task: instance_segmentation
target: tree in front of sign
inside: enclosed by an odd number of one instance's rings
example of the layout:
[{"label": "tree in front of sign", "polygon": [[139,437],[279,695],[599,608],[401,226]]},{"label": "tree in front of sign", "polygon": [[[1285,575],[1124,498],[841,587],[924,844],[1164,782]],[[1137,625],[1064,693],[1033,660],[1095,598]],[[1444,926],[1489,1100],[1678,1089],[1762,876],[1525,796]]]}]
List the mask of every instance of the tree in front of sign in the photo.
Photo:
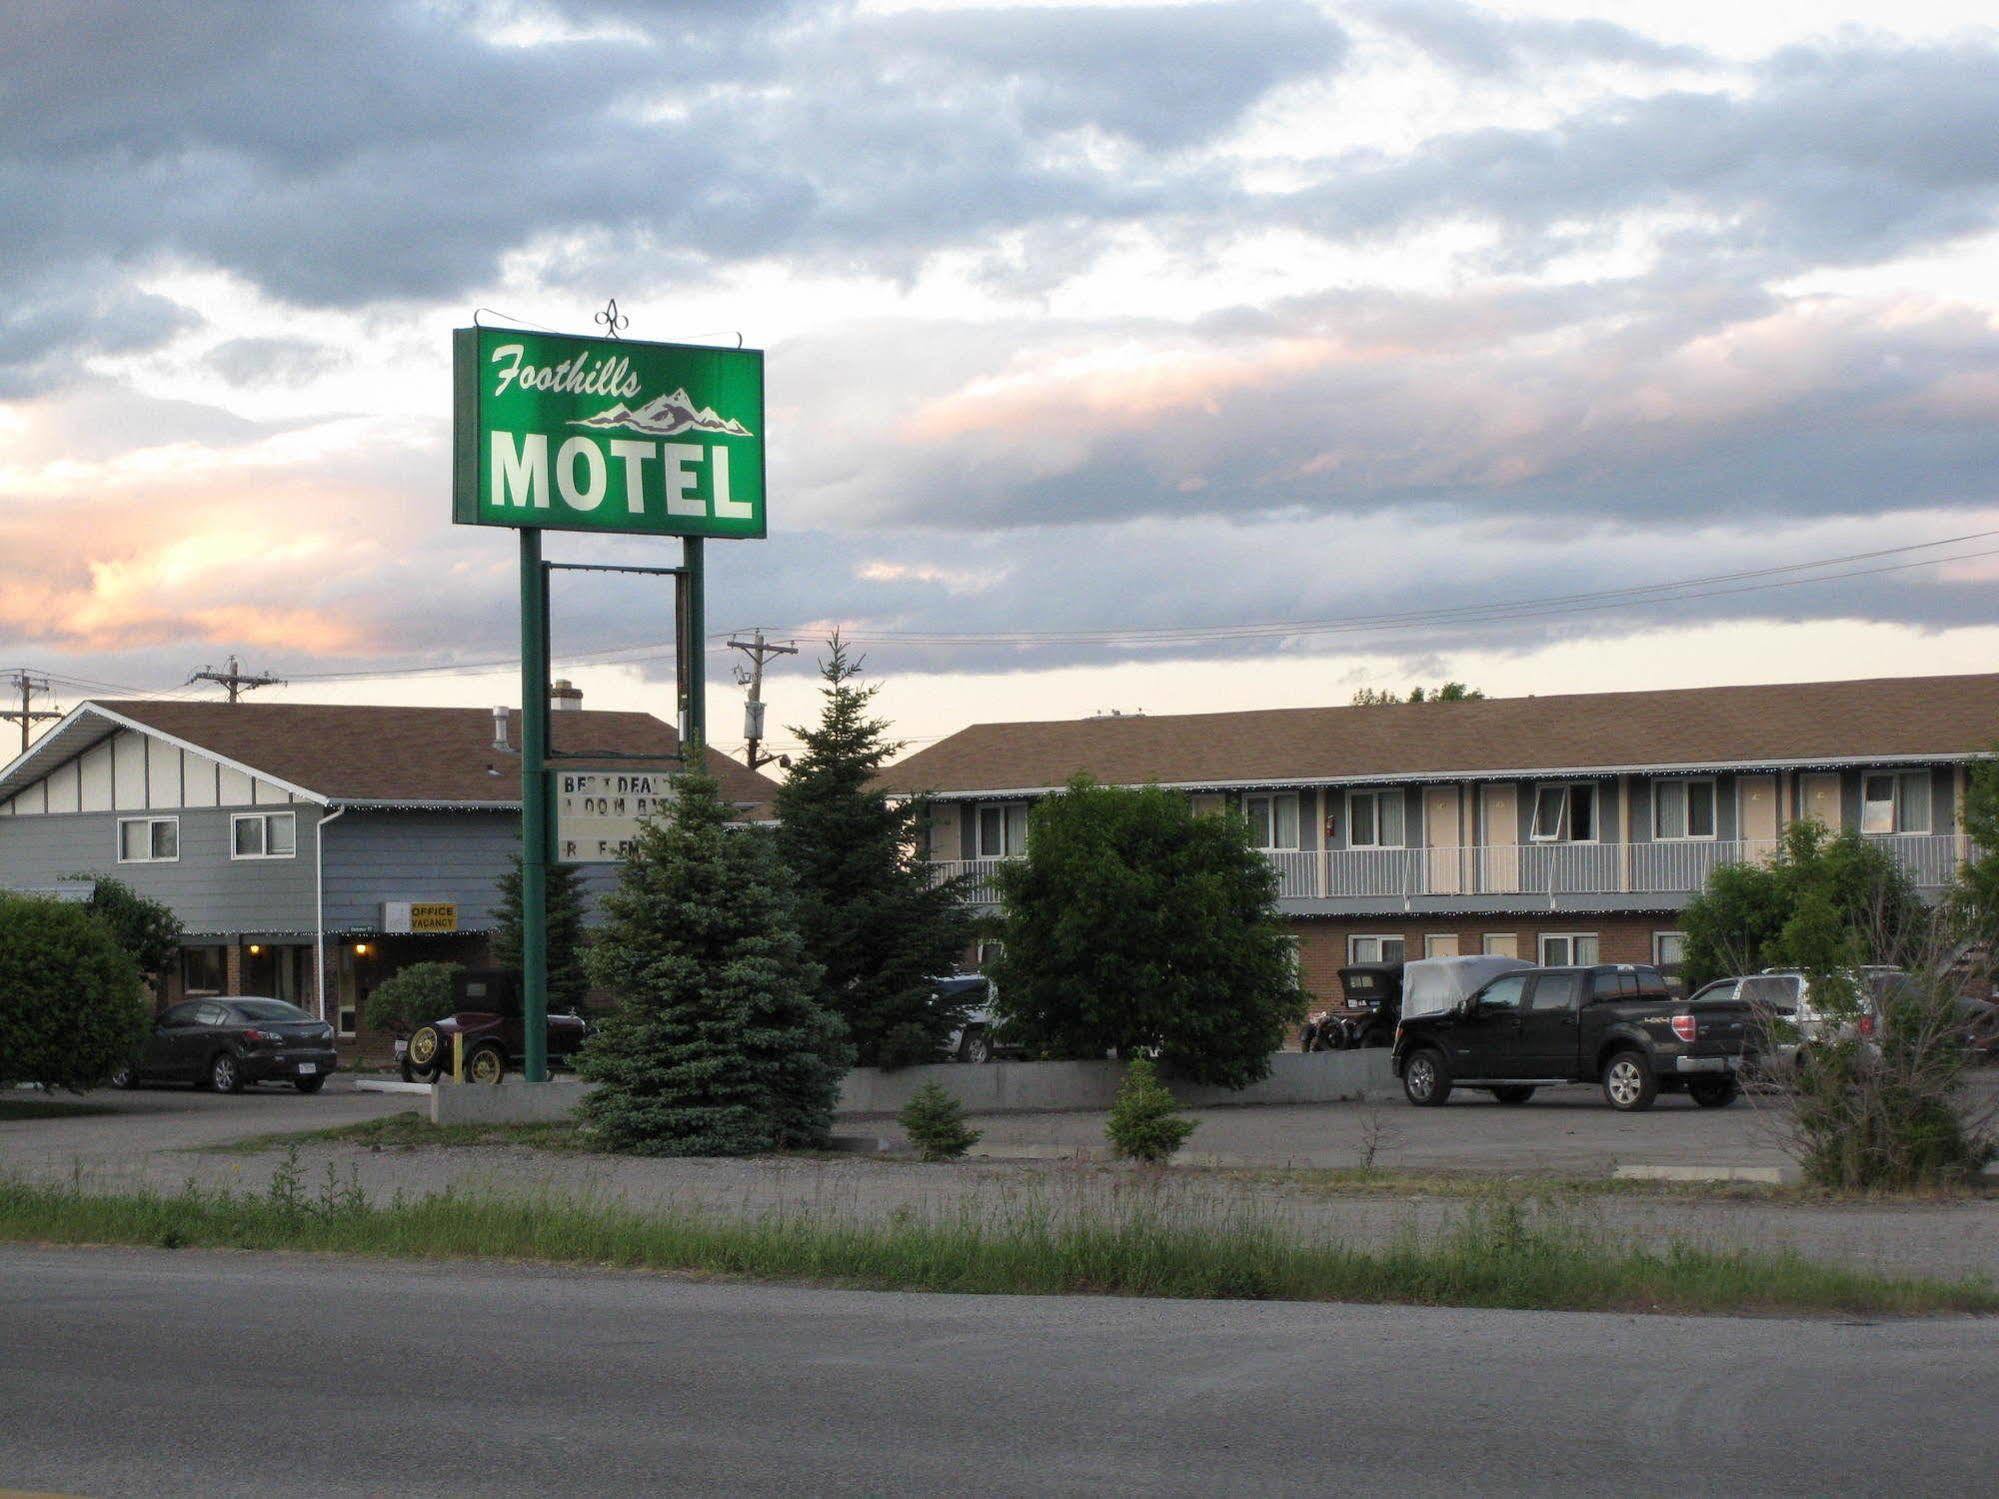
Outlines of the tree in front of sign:
[{"label": "tree in front of sign", "polygon": [[796,729],[805,747],[775,798],[778,845],[798,884],[801,928],[812,956],[824,969],[823,1002],[845,1020],[861,1064],[893,1066],[937,1060],[951,1034],[963,1025],[964,1010],[937,1003],[934,978],[950,972],[973,938],[971,918],[957,889],[933,885],[923,853],[929,808],[922,800],[894,801],[873,782],[898,745],[886,737],[887,724],[868,712],[877,688],[855,684],[861,668],[835,635],[820,670],[825,683],[821,718],[816,726]]},{"label": "tree in front of sign", "polygon": [[[574,1011],[581,1007],[591,986],[584,960],[586,944],[580,870],[574,865],[550,863],[546,868],[547,956],[547,1005],[550,1012]],[[508,871],[497,882],[499,895],[490,947],[493,962],[499,967],[519,970],[522,966],[523,914],[521,858],[515,855]]]},{"label": "tree in front of sign", "polygon": [[591,978],[615,995],[617,1004],[578,1057],[578,1073],[596,1084],[580,1107],[602,1142],[615,1149],[658,1155],[737,1155],[825,1144],[841,1076],[851,1056],[839,1020],[817,1003],[820,976],[798,933],[791,885],[767,832],[731,829],[714,778],[692,771],[679,779],[673,814],[645,818],[623,863],[617,888],[604,899],[604,922],[587,958]]}]

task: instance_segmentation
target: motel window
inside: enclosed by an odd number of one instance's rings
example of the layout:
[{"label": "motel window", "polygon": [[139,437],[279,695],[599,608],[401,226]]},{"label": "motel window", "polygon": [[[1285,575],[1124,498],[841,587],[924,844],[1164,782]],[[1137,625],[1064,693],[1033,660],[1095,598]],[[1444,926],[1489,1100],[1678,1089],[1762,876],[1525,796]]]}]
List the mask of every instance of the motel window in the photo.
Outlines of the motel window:
[{"label": "motel window", "polygon": [[1482,938],[1482,951],[1484,955],[1517,958],[1519,939],[1515,933],[1485,933]]},{"label": "motel window", "polygon": [[121,819],[118,824],[118,861],[122,863],[161,862],[177,861],[178,855],[178,818]]},{"label": "motel window", "polygon": [[1663,969],[1670,966],[1681,964],[1684,960],[1686,936],[1683,932],[1656,932],[1653,937],[1653,961],[1655,966]]},{"label": "motel window", "polygon": [[1357,848],[1401,848],[1406,846],[1405,825],[1406,797],[1400,789],[1352,792],[1348,796],[1349,846]]},{"label": "motel window", "polygon": [[1295,793],[1272,795],[1250,795],[1245,797],[1245,815],[1250,827],[1252,845],[1265,850],[1296,850],[1299,846],[1299,800]]},{"label": "motel window", "polygon": [[1542,785],[1537,788],[1532,837],[1537,842],[1596,842],[1596,786],[1587,783]]},{"label": "motel window", "polygon": [[227,988],[225,948],[217,946],[197,946],[183,948],[180,953],[182,988],[185,995],[221,994]]},{"label": "motel window", "polygon": [[977,857],[988,858],[1016,856],[1025,852],[1029,808],[1026,803],[987,803],[978,808],[978,842]]},{"label": "motel window", "polygon": [[1654,837],[1663,840],[1712,839],[1716,836],[1716,785],[1713,779],[1676,779],[1661,780],[1654,783]]},{"label": "motel window", "polygon": [[1349,937],[1349,962],[1353,964],[1374,963],[1399,963],[1406,961],[1406,943],[1403,937],[1383,935],[1354,935]]},{"label": "motel window", "polygon": [[1918,834],[1931,832],[1931,787],[1929,771],[1868,774],[1863,779],[1862,832],[1875,834]]},{"label": "motel window", "polygon": [[232,859],[291,858],[295,855],[296,813],[240,814],[232,817]]},{"label": "motel window", "polygon": [[1599,942],[1597,934],[1575,933],[1541,934],[1539,941],[1540,964],[1547,967],[1592,965],[1599,962]]}]

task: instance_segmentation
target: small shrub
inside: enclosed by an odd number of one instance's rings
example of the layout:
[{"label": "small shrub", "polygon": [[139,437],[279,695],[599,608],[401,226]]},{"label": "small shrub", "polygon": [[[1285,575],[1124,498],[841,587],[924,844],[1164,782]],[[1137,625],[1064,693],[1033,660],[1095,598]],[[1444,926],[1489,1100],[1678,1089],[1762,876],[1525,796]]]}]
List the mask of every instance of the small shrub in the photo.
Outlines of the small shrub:
[{"label": "small shrub", "polygon": [[425,962],[408,965],[373,990],[368,997],[362,1023],[371,1031],[405,1034],[451,1014],[455,1007],[454,980],[463,965],[446,962]]},{"label": "small shrub", "polygon": [[964,1122],[963,1104],[935,1081],[926,1083],[914,1093],[896,1117],[924,1161],[956,1160],[981,1138],[981,1132],[967,1127]]},{"label": "small shrub", "polygon": [[1152,1061],[1140,1057],[1130,1062],[1108,1118],[1106,1133],[1117,1155],[1154,1165],[1170,1159],[1197,1127],[1197,1122],[1179,1117],[1175,1100],[1159,1079]]}]

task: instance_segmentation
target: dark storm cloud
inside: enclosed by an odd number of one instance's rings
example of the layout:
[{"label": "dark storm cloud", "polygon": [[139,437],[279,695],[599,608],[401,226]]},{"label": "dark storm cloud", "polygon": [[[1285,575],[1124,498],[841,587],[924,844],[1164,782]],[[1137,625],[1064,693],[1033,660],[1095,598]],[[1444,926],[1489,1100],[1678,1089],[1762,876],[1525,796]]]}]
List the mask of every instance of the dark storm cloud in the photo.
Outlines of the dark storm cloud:
[{"label": "dark storm cloud", "polygon": [[303,386],[345,363],[345,355],[337,349],[303,340],[280,338],[237,338],[222,343],[207,353],[206,363],[231,384],[241,386],[262,385]]},{"label": "dark storm cloud", "polygon": [[[1758,69],[1750,93],[1678,92],[1590,107],[1546,129],[1486,129],[1439,137],[1401,158],[1355,155],[1322,163],[1322,183],[1293,195],[1286,206],[1305,224],[1340,239],[1392,235],[1417,225],[1466,215],[1501,226],[1509,256],[1531,262],[1537,240],[1564,220],[1607,225],[1634,210],[1676,211],[1712,217],[1705,243],[1690,232],[1683,248],[1706,257],[1755,254],[1766,273],[1780,274],[1806,265],[1868,263],[1999,224],[1999,48],[1981,41],[1944,46],[1797,48],[1782,52]],[[1552,254],[1577,247],[1560,238],[1539,241]]]},{"label": "dark storm cloud", "polygon": [[1660,43],[1626,27],[1595,19],[1560,20],[1504,17],[1455,0],[1391,0],[1363,7],[1363,13],[1386,30],[1402,35],[1453,68],[1476,74],[1514,74],[1529,65],[1550,62],[1597,62],[1663,68],[1693,66],[1703,61],[1706,55],[1696,48]]},{"label": "dark storm cloud", "polygon": [[997,27],[978,15],[856,22],[841,8],[699,5],[570,6],[573,18],[611,17],[639,33],[521,45],[492,39],[490,10],[409,3],[13,7],[0,22],[0,263],[22,278],[59,263],[136,265],[169,254],[235,271],[281,297],[314,305],[448,297],[490,277],[502,255],[546,236],[598,232],[723,260],[815,248],[863,262],[1049,217],[1142,217],[1168,208],[1171,167],[1133,174],[1049,155],[1055,136],[1093,128],[1142,152],[1190,147],[1227,128],[1275,83],[1338,63],[1342,32],[1309,7],[1286,0],[1224,0],[1200,7],[1043,13]]}]

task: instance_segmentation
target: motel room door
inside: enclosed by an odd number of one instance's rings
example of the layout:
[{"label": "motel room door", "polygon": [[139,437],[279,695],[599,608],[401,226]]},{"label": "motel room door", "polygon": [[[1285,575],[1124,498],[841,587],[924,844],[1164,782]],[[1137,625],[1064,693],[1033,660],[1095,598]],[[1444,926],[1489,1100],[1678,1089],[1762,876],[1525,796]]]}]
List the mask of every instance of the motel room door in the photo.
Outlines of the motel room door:
[{"label": "motel room door", "polygon": [[1738,782],[1739,812],[1738,837],[1743,841],[1743,852],[1748,860],[1767,863],[1775,857],[1779,827],[1777,783],[1774,775],[1743,776]]},{"label": "motel room door", "polygon": [[1482,866],[1481,891],[1495,893],[1514,893],[1520,889],[1518,804],[1516,786],[1509,784],[1491,784],[1481,788],[1480,813],[1480,855]]},{"label": "motel room door", "polygon": [[1427,848],[1427,892],[1433,894],[1458,894],[1463,888],[1461,865],[1460,793],[1457,787],[1426,787],[1423,798],[1424,818],[1424,841]]},{"label": "motel room door", "polygon": [[1840,787],[1841,777],[1836,773],[1809,773],[1801,776],[1802,817],[1821,821],[1830,831],[1839,832],[1842,826]]}]

